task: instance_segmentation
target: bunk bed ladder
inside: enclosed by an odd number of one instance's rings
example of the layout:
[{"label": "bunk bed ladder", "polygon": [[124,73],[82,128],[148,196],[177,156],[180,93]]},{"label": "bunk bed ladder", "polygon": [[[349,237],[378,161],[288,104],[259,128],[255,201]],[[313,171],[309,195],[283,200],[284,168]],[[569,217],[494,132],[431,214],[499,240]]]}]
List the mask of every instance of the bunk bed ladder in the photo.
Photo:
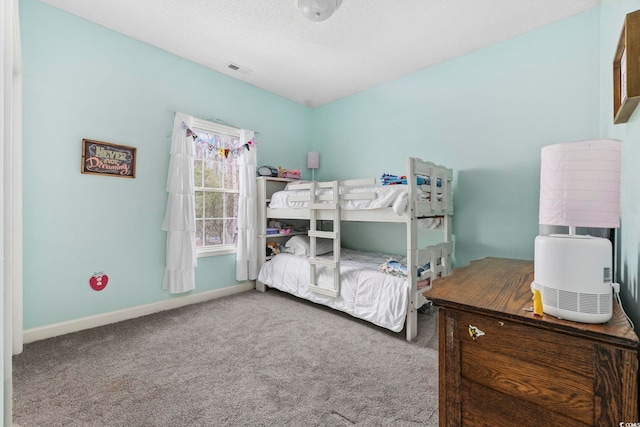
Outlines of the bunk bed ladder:
[{"label": "bunk bed ladder", "polygon": [[[340,207],[339,181],[331,182],[310,182],[309,198],[310,228],[308,234],[310,238],[310,253],[309,257],[310,273],[310,280],[309,289],[313,292],[331,297],[338,297],[340,292]],[[333,240],[333,260],[319,259],[316,255],[316,238],[324,238]],[[318,282],[317,269],[318,266],[327,267],[333,269],[333,288],[319,286]],[[320,211],[328,211],[332,212],[333,231],[323,231],[317,229]],[[328,200],[319,201],[316,192],[317,190],[331,188],[331,196]]]}]

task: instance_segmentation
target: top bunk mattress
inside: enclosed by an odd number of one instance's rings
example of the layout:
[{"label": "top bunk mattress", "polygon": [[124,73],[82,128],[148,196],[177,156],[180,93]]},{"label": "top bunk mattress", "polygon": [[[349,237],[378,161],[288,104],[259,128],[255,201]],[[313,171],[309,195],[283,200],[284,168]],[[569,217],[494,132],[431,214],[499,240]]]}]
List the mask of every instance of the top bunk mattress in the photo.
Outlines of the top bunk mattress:
[{"label": "top bunk mattress", "polygon": [[[340,186],[340,208],[348,210],[369,210],[393,207],[399,201],[407,196],[409,189],[407,185],[369,185],[365,186]],[[309,194],[309,189],[291,190],[288,187],[284,190],[273,193],[270,200],[269,208],[276,209],[288,209],[305,208],[308,206]],[[431,193],[429,185],[417,185],[417,201],[430,201]],[[319,196],[331,194],[332,189],[320,189],[315,193]],[[442,190],[438,183],[437,196],[437,200],[442,200]],[[357,197],[360,194],[361,198]]]},{"label": "top bunk mattress", "polygon": [[[348,210],[366,210],[393,207],[393,203],[409,191],[407,185],[377,185],[375,186],[341,187],[341,194],[369,194],[373,193],[374,197],[365,199],[340,199],[340,208]],[[285,190],[272,193],[269,208],[305,208],[308,206],[309,190]],[[330,194],[331,190],[318,190],[317,195]],[[426,201],[426,193],[422,193]],[[294,199],[304,198],[304,201]]]},{"label": "top bunk mattress", "polygon": [[[346,185],[340,187],[340,206],[342,210],[355,213],[362,212],[364,216],[353,217],[343,216],[343,220],[386,222],[406,222],[407,216],[409,186],[405,185]],[[289,210],[290,212],[282,213],[269,212],[268,214],[274,216],[285,215],[281,218],[299,218],[291,212],[307,210],[309,202],[310,191],[308,188],[302,189],[290,189],[288,187],[284,190],[272,193],[268,206],[269,210]],[[432,191],[431,186],[427,184],[417,186],[416,200],[420,203],[421,210],[416,210],[415,213],[418,220],[418,227],[431,229],[442,228],[444,221],[442,215],[448,213],[441,210],[434,210],[430,204]],[[316,189],[318,198],[331,195],[331,189]],[[442,189],[439,184],[436,193],[437,201],[444,202]],[[445,206],[438,202],[438,207]],[[290,184],[298,184],[297,181]],[[448,206],[452,206],[451,201]]]}]

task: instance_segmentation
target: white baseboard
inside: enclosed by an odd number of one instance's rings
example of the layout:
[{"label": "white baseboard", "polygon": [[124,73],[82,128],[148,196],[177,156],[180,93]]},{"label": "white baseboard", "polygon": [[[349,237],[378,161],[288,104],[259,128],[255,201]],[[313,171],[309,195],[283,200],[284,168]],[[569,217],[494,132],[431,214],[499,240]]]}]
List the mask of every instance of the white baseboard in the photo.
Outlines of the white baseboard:
[{"label": "white baseboard", "polygon": [[23,331],[23,339],[25,344],[57,336],[127,320],[163,311],[227,296],[247,291],[255,288],[255,282],[251,281],[241,284],[205,292],[174,298],[159,302],[120,310],[45,326],[31,329]]}]

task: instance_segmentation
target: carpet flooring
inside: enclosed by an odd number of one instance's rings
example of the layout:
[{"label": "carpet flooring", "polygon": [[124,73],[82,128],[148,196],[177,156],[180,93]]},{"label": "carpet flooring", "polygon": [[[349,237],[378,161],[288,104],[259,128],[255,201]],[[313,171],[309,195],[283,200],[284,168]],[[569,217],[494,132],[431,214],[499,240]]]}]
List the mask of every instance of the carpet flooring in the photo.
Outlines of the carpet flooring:
[{"label": "carpet flooring", "polygon": [[252,291],[101,327],[27,344],[22,354],[13,357],[14,424],[21,427],[54,426],[243,426],[437,426],[438,385],[436,311],[418,314],[419,338],[408,344],[403,333],[394,333],[331,309],[304,301],[275,290],[264,293]]}]

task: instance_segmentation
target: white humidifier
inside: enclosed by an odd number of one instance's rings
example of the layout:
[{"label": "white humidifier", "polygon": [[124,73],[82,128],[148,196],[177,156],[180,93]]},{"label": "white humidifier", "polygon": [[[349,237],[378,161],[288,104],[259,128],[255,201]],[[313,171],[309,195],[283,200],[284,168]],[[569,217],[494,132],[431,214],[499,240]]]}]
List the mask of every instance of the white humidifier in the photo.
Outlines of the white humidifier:
[{"label": "white humidifier", "polygon": [[608,239],[578,235],[551,235],[549,236],[536,236],[535,243],[534,281],[530,287],[537,289],[541,292],[544,313],[563,319],[586,323],[605,323],[612,317],[612,257],[612,245]]}]

